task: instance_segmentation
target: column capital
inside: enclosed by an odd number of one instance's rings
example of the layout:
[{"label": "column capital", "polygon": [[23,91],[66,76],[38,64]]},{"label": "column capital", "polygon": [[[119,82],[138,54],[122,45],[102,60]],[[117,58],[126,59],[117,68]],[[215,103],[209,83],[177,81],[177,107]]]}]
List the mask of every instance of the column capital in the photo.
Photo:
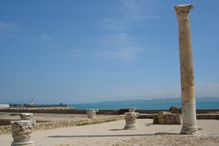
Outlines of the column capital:
[{"label": "column capital", "polygon": [[193,7],[193,5],[189,4],[185,4],[187,5],[176,5],[175,8],[177,15],[188,15],[188,14]]}]

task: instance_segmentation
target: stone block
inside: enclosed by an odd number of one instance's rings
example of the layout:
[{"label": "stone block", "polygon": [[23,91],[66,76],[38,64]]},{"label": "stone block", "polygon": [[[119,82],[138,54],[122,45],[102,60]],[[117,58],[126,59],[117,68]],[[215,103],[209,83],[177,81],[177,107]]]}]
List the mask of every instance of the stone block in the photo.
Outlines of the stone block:
[{"label": "stone block", "polygon": [[182,124],[182,119],[180,114],[176,114],[162,111],[158,112],[158,114],[153,116],[153,124]]}]

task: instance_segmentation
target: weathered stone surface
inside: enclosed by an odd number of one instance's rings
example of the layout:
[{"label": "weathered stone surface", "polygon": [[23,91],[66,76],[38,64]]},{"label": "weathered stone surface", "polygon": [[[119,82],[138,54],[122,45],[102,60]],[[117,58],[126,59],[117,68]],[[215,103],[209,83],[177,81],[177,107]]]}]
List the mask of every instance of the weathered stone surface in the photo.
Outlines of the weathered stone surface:
[{"label": "weathered stone surface", "polygon": [[[137,127],[136,120],[139,113],[133,112],[126,112],[125,114],[125,118],[126,124],[124,128],[125,129],[136,129]],[[133,111],[132,109],[131,111]]]},{"label": "weathered stone surface", "polygon": [[194,74],[194,70],[192,56],[192,47],[191,43],[190,24],[189,13],[193,6],[194,5],[176,5],[175,8],[177,16],[178,22],[179,39],[180,59],[180,63],[181,83],[182,105],[182,109],[183,125],[180,133],[183,134],[191,134],[196,133],[197,129],[196,118],[196,114],[195,95]]},{"label": "weathered stone surface", "polygon": [[158,112],[158,114],[153,116],[153,124],[182,124],[182,119],[180,114],[176,114],[162,111]]},{"label": "weathered stone surface", "polygon": [[0,126],[0,135],[5,134],[10,134],[12,130],[12,126],[10,125],[8,126]]},{"label": "weathered stone surface", "polygon": [[35,123],[33,121],[27,120],[22,120],[18,121],[14,121],[10,122],[12,123],[12,133],[13,141],[11,146],[21,146],[25,145],[28,146],[32,146],[34,145],[33,141],[30,140],[31,136],[31,134],[33,130]]},{"label": "weathered stone surface", "polygon": [[93,119],[97,118],[96,117],[96,113],[100,110],[96,109],[89,109],[88,108],[87,113],[88,118]]},{"label": "weathered stone surface", "polygon": [[172,106],[169,108],[169,112],[172,113],[179,114],[180,112],[180,108],[179,110],[176,106]]},{"label": "weathered stone surface", "polygon": [[21,113],[20,115],[19,113],[21,120],[29,120],[33,118],[33,113]]}]

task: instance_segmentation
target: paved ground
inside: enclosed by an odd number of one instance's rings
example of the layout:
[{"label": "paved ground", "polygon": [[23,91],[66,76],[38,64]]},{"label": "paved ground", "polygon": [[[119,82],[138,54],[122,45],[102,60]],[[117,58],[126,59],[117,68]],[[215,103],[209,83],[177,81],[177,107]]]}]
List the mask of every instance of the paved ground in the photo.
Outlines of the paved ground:
[{"label": "paved ground", "polygon": [[[110,145],[138,146],[151,145],[195,145],[219,145],[219,120],[198,120],[198,127],[203,130],[199,130],[199,135],[193,136],[177,135],[181,128],[181,125],[153,125],[151,119],[137,119],[138,128],[135,130],[122,130],[125,124],[124,120],[117,121],[99,124],[90,125],[56,129],[39,131],[34,131],[31,138],[35,141],[35,145],[38,146],[84,146],[89,145],[93,146],[97,145],[101,146],[105,145],[109,146]],[[10,146],[12,139],[11,134],[5,135],[0,135],[0,146]]]}]

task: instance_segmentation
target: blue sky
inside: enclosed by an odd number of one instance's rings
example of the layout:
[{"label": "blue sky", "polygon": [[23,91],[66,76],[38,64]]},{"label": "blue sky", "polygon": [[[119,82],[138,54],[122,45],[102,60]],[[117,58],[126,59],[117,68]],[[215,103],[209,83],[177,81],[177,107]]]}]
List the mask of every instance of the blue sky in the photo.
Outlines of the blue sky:
[{"label": "blue sky", "polygon": [[180,97],[179,49],[178,48],[178,29],[175,11],[173,7],[177,4],[191,3],[195,5],[190,14],[191,24],[193,55],[195,70],[196,97],[218,97],[219,93],[219,48],[218,41],[219,28],[218,9],[219,1],[215,0],[207,1],[177,1],[165,0],[161,1],[155,0],[67,0],[63,1],[59,0],[47,0],[31,1],[27,0],[19,1],[0,0],[0,102],[17,102],[34,100],[39,103],[80,103],[132,99],[163,98],[171,98]]}]

